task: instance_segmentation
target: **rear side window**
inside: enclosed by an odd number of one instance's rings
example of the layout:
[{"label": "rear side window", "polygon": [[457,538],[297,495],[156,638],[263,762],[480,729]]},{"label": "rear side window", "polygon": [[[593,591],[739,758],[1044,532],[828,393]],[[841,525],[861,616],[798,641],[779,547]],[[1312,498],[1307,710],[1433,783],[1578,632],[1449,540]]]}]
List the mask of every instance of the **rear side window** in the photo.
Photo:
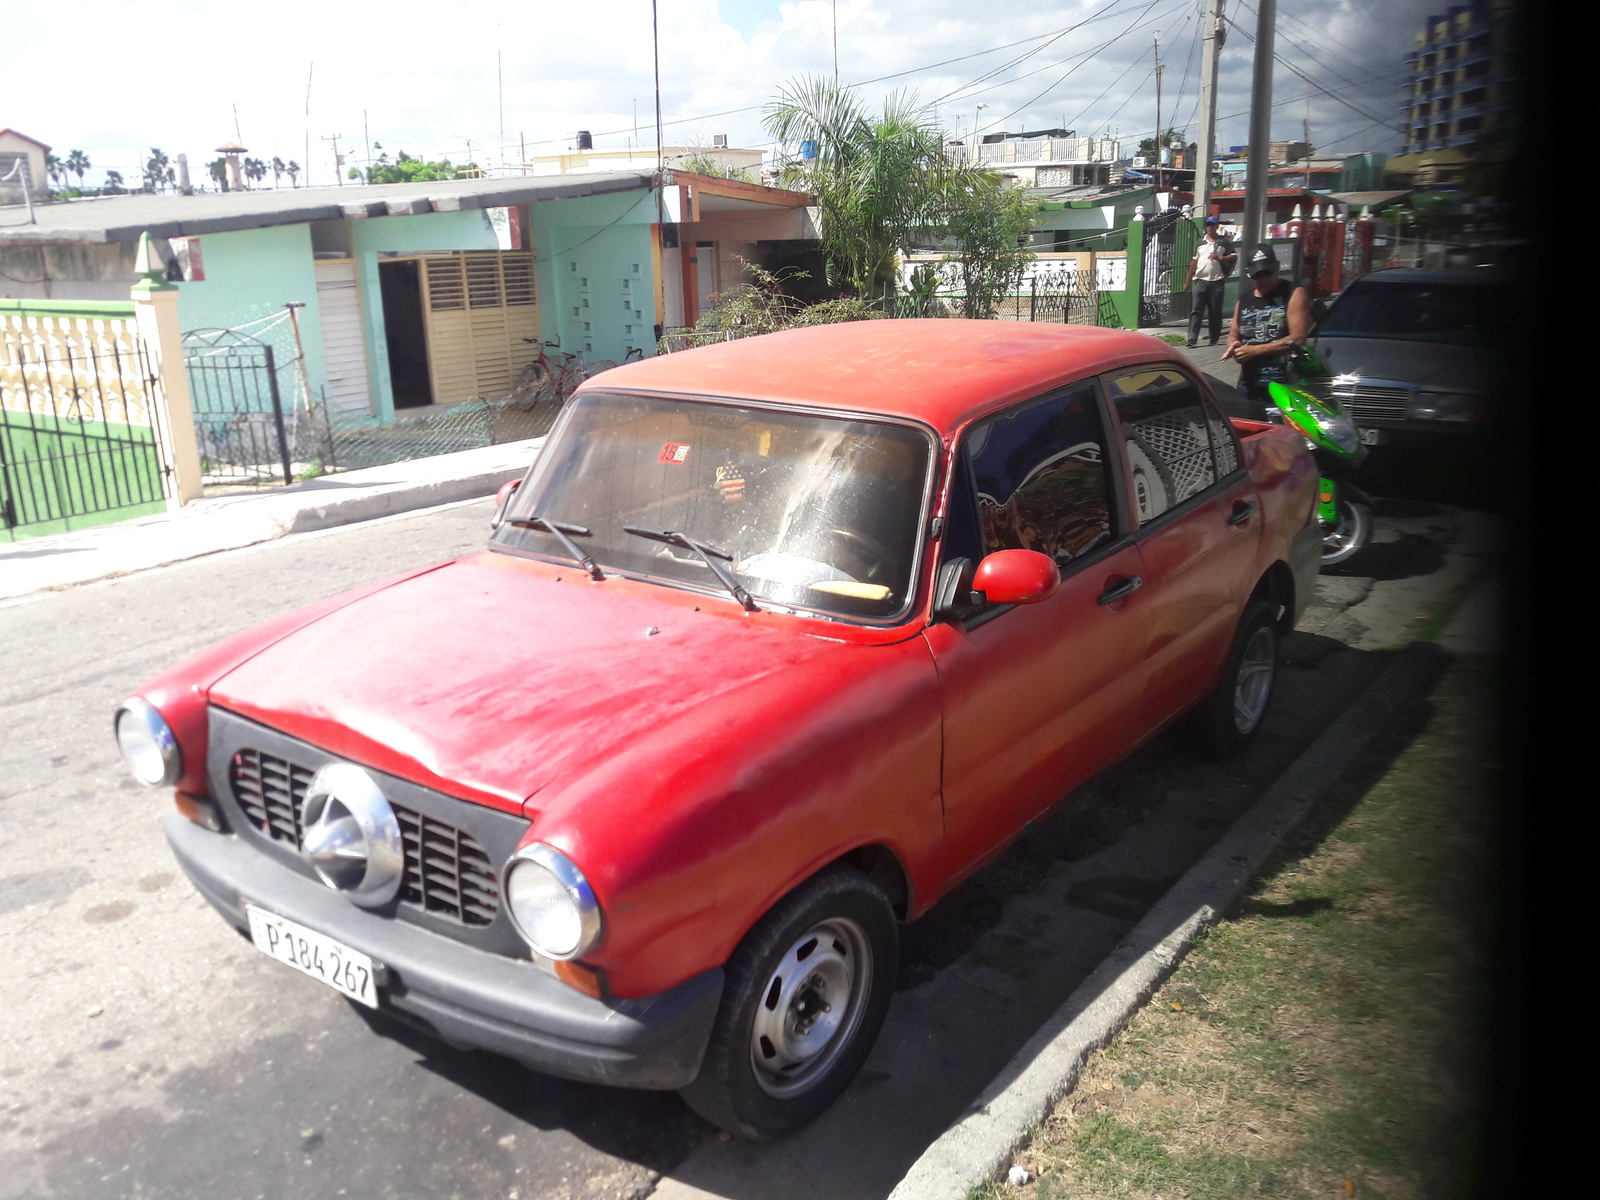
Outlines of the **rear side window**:
[{"label": "rear side window", "polygon": [[1093,384],[1083,384],[1065,393],[1020,405],[973,427],[966,442],[986,555],[1002,549],[1032,549],[1046,554],[1063,566],[1111,538],[1111,522],[1105,436]]},{"label": "rear side window", "polygon": [[[1181,370],[1156,367],[1117,376],[1110,381],[1110,392],[1122,427],[1133,485],[1135,516],[1143,525],[1215,484],[1218,474],[1212,443],[1227,431],[1208,427],[1221,418],[1205,405],[1198,387]],[[1232,471],[1238,462],[1231,436],[1223,453],[1223,474]]]}]

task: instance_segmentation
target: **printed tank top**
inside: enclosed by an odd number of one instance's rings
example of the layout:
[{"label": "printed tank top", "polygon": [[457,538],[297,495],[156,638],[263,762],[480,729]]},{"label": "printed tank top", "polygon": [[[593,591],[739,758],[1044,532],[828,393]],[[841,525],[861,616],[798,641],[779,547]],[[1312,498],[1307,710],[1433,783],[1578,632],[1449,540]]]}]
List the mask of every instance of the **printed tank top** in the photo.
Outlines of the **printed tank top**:
[{"label": "printed tank top", "polygon": [[[1281,339],[1289,335],[1287,308],[1295,286],[1287,280],[1280,279],[1274,289],[1265,296],[1257,296],[1247,280],[1241,288],[1238,318],[1241,338],[1244,344],[1267,344]],[[1242,363],[1240,384],[1247,386],[1258,383],[1287,381],[1287,358],[1279,356]]]}]

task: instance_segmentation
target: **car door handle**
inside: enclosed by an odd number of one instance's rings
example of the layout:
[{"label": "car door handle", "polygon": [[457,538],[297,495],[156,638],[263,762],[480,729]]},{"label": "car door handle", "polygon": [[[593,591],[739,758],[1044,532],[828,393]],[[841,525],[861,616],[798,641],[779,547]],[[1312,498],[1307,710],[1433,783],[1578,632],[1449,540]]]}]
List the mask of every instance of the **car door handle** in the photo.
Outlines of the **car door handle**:
[{"label": "car door handle", "polygon": [[1238,526],[1244,524],[1255,514],[1259,507],[1257,501],[1237,501],[1227,522],[1232,526]]},{"label": "car door handle", "polygon": [[1102,606],[1110,604],[1131,594],[1142,586],[1142,578],[1138,576],[1129,576],[1107,588],[1097,598],[1097,603]]}]

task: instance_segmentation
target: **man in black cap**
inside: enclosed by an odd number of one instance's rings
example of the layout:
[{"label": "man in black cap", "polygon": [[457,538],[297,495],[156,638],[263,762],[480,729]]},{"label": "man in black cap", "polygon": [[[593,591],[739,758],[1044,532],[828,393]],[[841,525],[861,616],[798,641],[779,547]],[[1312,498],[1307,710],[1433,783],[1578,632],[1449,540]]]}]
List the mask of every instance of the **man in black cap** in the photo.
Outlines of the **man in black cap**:
[{"label": "man in black cap", "polygon": [[1272,408],[1266,385],[1271,382],[1289,382],[1289,358],[1295,348],[1305,345],[1310,327],[1310,305],[1308,291],[1278,277],[1279,263],[1270,245],[1260,244],[1251,253],[1247,267],[1250,285],[1243,287],[1236,307],[1224,359],[1233,358],[1241,364],[1240,387],[1249,402],[1248,417],[1262,420]]},{"label": "man in black cap", "polygon": [[1218,233],[1220,218],[1213,215],[1205,219],[1204,236],[1190,265],[1185,287],[1193,285],[1193,291],[1187,341],[1189,347],[1196,346],[1202,322],[1209,315],[1209,345],[1216,345],[1220,335],[1224,285],[1237,260],[1232,243]]}]

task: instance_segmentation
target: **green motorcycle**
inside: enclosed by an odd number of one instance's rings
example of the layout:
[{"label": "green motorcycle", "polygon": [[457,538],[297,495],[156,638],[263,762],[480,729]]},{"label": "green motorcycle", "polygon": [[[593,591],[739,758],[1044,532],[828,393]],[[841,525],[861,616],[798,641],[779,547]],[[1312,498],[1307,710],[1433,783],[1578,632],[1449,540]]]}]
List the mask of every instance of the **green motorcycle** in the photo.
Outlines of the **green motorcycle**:
[{"label": "green motorcycle", "polygon": [[1276,382],[1267,383],[1267,392],[1285,422],[1303,434],[1323,474],[1319,482],[1317,516],[1324,532],[1322,563],[1324,569],[1345,562],[1365,547],[1372,534],[1374,501],[1349,478],[1369,454],[1354,421],[1343,404],[1326,385],[1332,376],[1318,354],[1308,347],[1300,350],[1293,361],[1301,381],[1299,386]]}]

